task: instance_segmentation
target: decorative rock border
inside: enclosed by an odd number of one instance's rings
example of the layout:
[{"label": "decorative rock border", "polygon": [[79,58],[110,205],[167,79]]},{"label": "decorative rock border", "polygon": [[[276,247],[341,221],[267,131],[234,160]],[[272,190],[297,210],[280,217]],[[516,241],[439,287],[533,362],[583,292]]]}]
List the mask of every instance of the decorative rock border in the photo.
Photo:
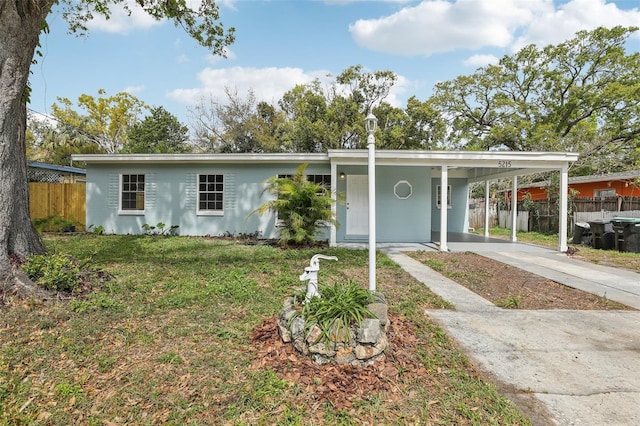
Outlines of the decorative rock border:
[{"label": "decorative rock border", "polygon": [[296,350],[305,356],[309,356],[319,364],[333,362],[350,364],[356,366],[372,364],[376,359],[384,356],[384,351],[390,346],[386,334],[389,324],[386,301],[382,293],[374,293],[374,302],[366,306],[376,317],[364,319],[360,324],[352,325],[349,330],[349,339],[343,339],[341,335],[335,341],[328,344],[323,341],[317,341],[321,333],[320,328],[316,325],[306,334],[305,320],[299,316],[295,316],[297,312],[295,298],[291,296],[285,300],[283,308],[277,319],[280,335],[284,343],[291,343]]}]

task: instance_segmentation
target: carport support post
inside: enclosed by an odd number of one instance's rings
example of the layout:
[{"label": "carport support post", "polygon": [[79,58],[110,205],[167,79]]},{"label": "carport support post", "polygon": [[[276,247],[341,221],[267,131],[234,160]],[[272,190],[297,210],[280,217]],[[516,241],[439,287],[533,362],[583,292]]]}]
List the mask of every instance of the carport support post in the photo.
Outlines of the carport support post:
[{"label": "carport support post", "polygon": [[[331,165],[331,196],[332,200],[331,209],[332,218],[336,218],[337,206],[336,207],[337,199],[337,165],[332,160]],[[337,230],[335,224],[331,224],[330,231],[330,240],[329,242],[331,247],[335,247],[337,238]]]},{"label": "carport support post", "polygon": [[512,197],[511,204],[512,202],[511,208],[512,212],[511,235],[511,241],[516,243],[517,239],[517,199],[518,181],[517,176],[513,176],[512,187]]},{"label": "carport support post", "polygon": [[485,187],[484,214],[485,212],[484,219],[484,236],[489,238],[489,224],[490,202],[490,182],[488,179],[485,183]]},{"label": "carport support post", "polygon": [[440,251],[448,252],[447,232],[448,226],[447,222],[448,216],[448,206],[449,202],[448,197],[448,165],[443,165],[441,170],[440,201]]},{"label": "carport support post", "polygon": [[568,248],[567,245],[567,226],[568,204],[568,166],[565,165],[561,170],[560,177],[560,191],[559,198],[560,202],[559,233],[559,252],[566,252]]}]

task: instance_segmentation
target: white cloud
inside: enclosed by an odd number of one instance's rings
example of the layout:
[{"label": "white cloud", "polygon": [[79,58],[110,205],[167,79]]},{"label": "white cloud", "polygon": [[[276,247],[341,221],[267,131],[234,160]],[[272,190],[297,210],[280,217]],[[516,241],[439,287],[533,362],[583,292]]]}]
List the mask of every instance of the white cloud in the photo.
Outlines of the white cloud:
[{"label": "white cloud", "polygon": [[404,96],[413,85],[411,81],[404,77],[398,75],[395,85],[391,89],[388,97],[384,101],[395,107],[400,108],[406,106],[402,103],[406,101],[406,96]]},{"label": "white cloud", "polygon": [[141,93],[144,89],[144,86],[128,86],[130,87],[126,87],[123,91],[124,92],[131,94]]},{"label": "white cloud", "polygon": [[206,62],[210,63],[211,64],[215,64],[219,63],[223,61],[231,60],[235,60],[237,57],[234,51],[233,51],[227,47],[224,47],[223,50],[225,52],[226,58],[221,56],[212,54],[208,54],[205,58]]},{"label": "white cloud", "polygon": [[360,20],[351,25],[349,29],[356,42],[362,46],[375,50],[403,55],[427,55],[459,49],[477,49],[487,46],[506,47],[512,42],[515,29],[531,20],[534,11],[544,6],[544,0],[530,0],[525,3],[506,0],[458,0],[452,3],[444,0],[425,1],[414,7],[407,7],[392,15],[378,19]]},{"label": "white cloud", "polygon": [[235,5],[237,1],[238,0],[217,0],[216,3],[220,8],[225,7],[231,10],[237,10],[236,6]]},{"label": "white cloud", "polygon": [[485,66],[491,64],[496,64],[499,62],[499,58],[494,55],[488,54],[476,54],[466,59],[463,63],[465,66],[477,68]]},{"label": "white cloud", "polygon": [[358,20],[349,27],[352,36],[359,45],[372,50],[393,54],[411,56],[428,55],[461,49],[476,50],[486,47],[496,47],[516,50],[526,44],[535,43],[546,45],[571,38],[577,30],[594,28],[598,26],[637,25],[640,21],[640,12],[637,8],[623,10],[613,3],[608,3],[604,0],[571,0],[558,6],[551,0],[427,0],[416,6],[406,7],[391,15],[377,19]]},{"label": "white cloud", "polygon": [[27,120],[31,121],[32,120],[36,121],[41,122],[53,128],[57,127],[58,121],[57,119],[50,115],[32,110],[29,110],[28,113]]},{"label": "white cloud", "polygon": [[524,32],[514,43],[510,48],[514,52],[529,44],[536,44],[540,46],[555,44],[571,38],[580,30],[591,30],[600,26],[613,27],[618,25],[627,26],[638,26],[640,22],[640,10],[637,8],[626,10],[619,9],[617,5],[603,0],[574,0],[561,5],[556,9],[549,10],[535,16],[534,20],[529,24]]},{"label": "white cloud", "polygon": [[[364,2],[371,1],[369,0],[324,0],[324,3],[331,5],[333,4],[342,5],[353,3]],[[380,0],[380,1],[388,3],[398,3],[402,4],[411,2],[413,0]]]},{"label": "white cloud", "polygon": [[131,13],[129,14],[122,5],[113,6],[110,10],[110,18],[108,19],[101,15],[95,13],[93,19],[87,23],[87,27],[92,30],[105,31],[103,32],[126,34],[136,29],[147,29],[155,25],[159,25],[163,22],[155,19],[147,13],[133,0],[125,0]]},{"label": "white cloud", "polygon": [[[233,68],[206,68],[198,74],[198,78],[201,83],[201,87],[177,89],[167,93],[167,97],[186,105],[193,105],[204,99],[211,97],[217,101],[225,103],[227,99],[224,88],[229,88],[241,94],[247,93],[252,89],[257,99],[273,104],[276,104],[286,92],[292,89],[297,85],[309,83],[316,79],[320,80],[324,88],[328,88],[336,80],[330,72],[325,70],[305,71],[299,68],[274,68],[231,67]],[[398,76],[396,83],[385,101],[393,106],[401,107],[403,102],[403,96],[411,87],[411,82],[403,76]]]},{"label": "white cloud", "polygon": [[177,89],[167,93],[167,97],[187,105],[197,104],[201,99],[211,97],[222,102],[226,101],[225,88],[236,90],[240,93],[246,93],[252,89],[258,100],[274,103],[281,99],[284,93],[292,89],[295,85],[309,83],[315,79],[326,80],[327,71],[319,71],[306,72],[299,68],[280,68],[272,67],[264,68],[242,67],[233,67],[229,68],[206,68],[197,75],[202,86],[196,88],[184,89]]}]

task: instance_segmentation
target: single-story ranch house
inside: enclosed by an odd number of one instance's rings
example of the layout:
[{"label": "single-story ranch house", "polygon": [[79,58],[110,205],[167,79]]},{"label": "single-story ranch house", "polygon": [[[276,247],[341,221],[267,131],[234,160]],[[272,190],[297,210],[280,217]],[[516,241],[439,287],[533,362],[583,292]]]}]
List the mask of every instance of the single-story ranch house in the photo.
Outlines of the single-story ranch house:
[{"label": "single-story ranch house", "polygon": [[[325,237],[331,245],[353,242],[366,242],[368,237],[368,150],[331,150],[326,153],[300,154],[281,153],[267,154],[110,154],[72,155],[73,161],[86,163],[87,169],[86,225],[103,226],[106,233],[127,234],[141,234],[143,224],[154,225],[161,221],[168,227],[176,224],[180,235],[210,235],[259,233],[263,238],[276,238],[278,233],[276,218],[272,215],[248,215],[271,195],[264,192],[265,180],[275,175],[292,175],[303,162],[308,164],[306,171],[309,178],[326,185],[334,194],[343,192],[346,202],[336,204],[335,213],[340,226],[326,228]],[[469,183],[484,181],[488,194],[491,180],[511,176],[517,189],[517,176],[553,170],[561,171],[560,197],[565,210],[561,224],[560,251],[566,251],[566,200],[569,163],[577,160],[579,154],[550,152],[409,151],[395,150],[380,150],[375,152],[375,194],[376,242],[439,242],[441,250],[447,250],[448,234],[467,232]]]}]

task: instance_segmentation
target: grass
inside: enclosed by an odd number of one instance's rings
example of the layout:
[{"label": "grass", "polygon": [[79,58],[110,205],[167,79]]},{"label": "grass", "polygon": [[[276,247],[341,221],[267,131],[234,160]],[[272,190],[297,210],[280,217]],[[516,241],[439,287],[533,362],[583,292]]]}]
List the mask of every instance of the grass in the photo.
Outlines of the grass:
[{"label": "grass", "polygon": [[[248,246],[229,241],[181,237],[75,235],[44,238],[49,251],[71,254],[111,273],[115,277],[84,299],[44,307],[12,300],[0,310],[0,425],[138,424],[207,425],[421,424],[516,425],[531,424],[492,384],[479,377],[464,355],[456,349],[447,335],[424,315],[424,309],[451,308],[382,254],[377,259],[379,290],[386,295],[391,310],[407,320],[415,331],[415,355],[420,359],[428,379],[418,380],[410,374],[398,382],[393,394],[380,392],[355,400],[348,411],[317,402],[299,383],[289,380],[268,368],[252,368],[256,352],[249,339],[250,331],[280,311],[284,298],[291,295],[301,284],[298,277],[316,250],[283,250],[267,246]],[[330,248],[321,252],[338,257],[339,261],[322,263],[320,282],[329,283],[354,279],[366,288],[368,252]]]},{"label": "grass", "polygon": [[[579,250],[574,257],[597,264],[624,268],[640,272],[640,254],[629,252],[619,252],[615,250],[607,250],[597,249],[587,246],[572,244],[570,239],[568,239],[568,245]],[[533,244],[556,249],[558,248],[558,234],[545,234],[537,232],[528,232],[518,231],[516,235],[518,242]],[[508,239],[512,238],[510,229],[500,228],[490,228],[490,237]],[[481,234],[484,230],[480,229],[476,231]]]}]

